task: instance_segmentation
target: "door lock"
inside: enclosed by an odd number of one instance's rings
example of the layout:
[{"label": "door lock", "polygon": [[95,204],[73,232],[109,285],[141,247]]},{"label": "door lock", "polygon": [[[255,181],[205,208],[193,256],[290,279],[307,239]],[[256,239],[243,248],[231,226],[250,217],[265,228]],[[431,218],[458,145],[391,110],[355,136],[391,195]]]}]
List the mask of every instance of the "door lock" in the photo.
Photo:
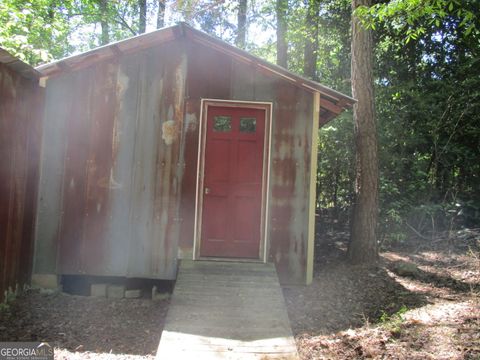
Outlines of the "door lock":
[{"label": "door lock", "polygon": [[205,188],[204,194],[205,193],[207,196],[210,192],[210,188],[206,187]]}]

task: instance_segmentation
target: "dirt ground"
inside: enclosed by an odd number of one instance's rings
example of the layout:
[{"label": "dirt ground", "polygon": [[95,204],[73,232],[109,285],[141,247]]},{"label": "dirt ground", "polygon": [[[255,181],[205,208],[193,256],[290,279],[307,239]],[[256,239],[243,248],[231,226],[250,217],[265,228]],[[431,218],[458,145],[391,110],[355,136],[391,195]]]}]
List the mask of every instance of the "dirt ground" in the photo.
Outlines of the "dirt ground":
[{"label": "dirt ground", "polygon": [[283,289],[298,349],[302,359],[480,359],[480,231],[461,231],[450,238],[441,236],[433,241],[414,241],[400,248],[382,252],[379,264],[373,268],[349,265],[346,260],[346,234],[337,233],[323,236],[326,241],[318,245],[314,283],[308,287]]},{"label": "dirt ground", "polygon": [[117,359],[154,358],[158,345],[168,306],[169,300],[131,299],[111,299],[69,295],[64,293],[33,290],[20,296],[11,304],[7,310],[0,313],[0,341],[44,341],[55,347],[55,359],[83,359],[112,358]]},{"label": "dirt ground", "polygon": [[[306,359],[480,359],[480,230],[455,234],[453,238],[440,237],[432,241],[415,241],[402,247],[382,252],[379,264],[375,267],[351,266],[346,260],[346,234],[338,231],[322,235],[322,242],[317,243],[315,276],[312,286],[284,288],[284,293],[300,356]],[[152,301],[148,299],[103,299],[33,290],[20,296],[0,312],[0,341],[46,341],[56,346],[56,359],[154,359],[168,306],[168,299]]]}]

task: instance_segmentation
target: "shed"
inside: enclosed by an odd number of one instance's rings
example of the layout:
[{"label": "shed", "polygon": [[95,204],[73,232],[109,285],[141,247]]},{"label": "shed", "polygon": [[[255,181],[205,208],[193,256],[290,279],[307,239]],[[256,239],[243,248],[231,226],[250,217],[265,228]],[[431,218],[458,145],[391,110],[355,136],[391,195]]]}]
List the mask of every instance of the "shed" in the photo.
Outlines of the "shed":
[{"label": "shed", "polygon": [[355,102],[352,98],[276,66],[184,24],[180,24],[102,47],[38,67],[46,89],[34,269],[37,279],[67,275],[87,275],[175,279],[178,259],[267,262],[275,263],[281,282],[285,284],[305,284],[311,281],[313,268],[317,129]]},{"label": "shed", "polygon": [[34,220],[37,196],[39,151],[40,144],[43,94],[42,90],[38,85],[39,73],[30,66],[10,54],[0,47],[0,205],[0,303],[4,300],[6,292],[19,290],[30,281],[31,264],[33,256],[33,238]]}]

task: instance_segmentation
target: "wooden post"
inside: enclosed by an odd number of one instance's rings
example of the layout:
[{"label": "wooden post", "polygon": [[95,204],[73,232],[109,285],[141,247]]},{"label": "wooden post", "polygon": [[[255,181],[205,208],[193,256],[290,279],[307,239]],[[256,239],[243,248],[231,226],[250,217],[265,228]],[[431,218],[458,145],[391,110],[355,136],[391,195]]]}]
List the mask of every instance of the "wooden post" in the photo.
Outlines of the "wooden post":
[{"label": "wooden post", "polygon": [[314,256],[315,240],[315,220],[316,198],[316,187],[317,165],[318,135],[320,108],[320,93],[316,92],[314,94],[312,127],[311,152],[310,175],[310,186],[309,213],[308,234],[307,255],[306,284],[309,285],[313,279]]}]

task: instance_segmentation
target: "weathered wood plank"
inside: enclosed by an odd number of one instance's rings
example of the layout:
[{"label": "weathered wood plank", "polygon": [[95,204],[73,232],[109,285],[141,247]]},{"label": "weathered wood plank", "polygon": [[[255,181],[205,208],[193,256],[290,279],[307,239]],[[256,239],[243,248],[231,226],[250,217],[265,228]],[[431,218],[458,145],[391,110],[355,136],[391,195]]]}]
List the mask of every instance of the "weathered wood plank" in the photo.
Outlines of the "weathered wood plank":
[{"label": "weathered wood plank", "polygon": [[157,354],[157,359],[281,359],[298,359],[297,354],[283,297],[274,266],[270,264],[221,262],[194,262],[183,260],[180,265],[176,286]]}]

